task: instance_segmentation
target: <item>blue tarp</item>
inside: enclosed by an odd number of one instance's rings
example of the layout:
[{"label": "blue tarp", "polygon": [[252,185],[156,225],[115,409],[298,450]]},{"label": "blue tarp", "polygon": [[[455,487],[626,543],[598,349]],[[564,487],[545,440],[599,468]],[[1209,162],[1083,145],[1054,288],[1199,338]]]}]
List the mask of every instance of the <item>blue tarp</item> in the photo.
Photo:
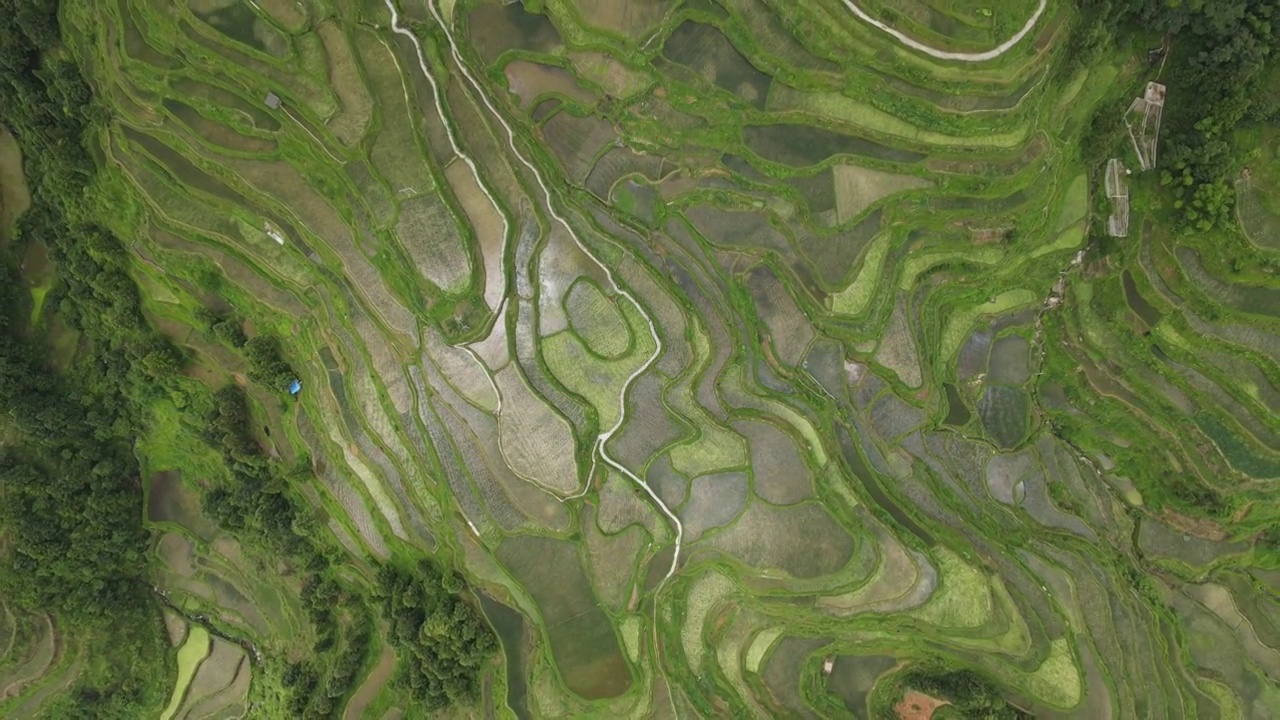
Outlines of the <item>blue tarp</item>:
[{"label": "blue tarp", "polygon": [[302,385],[300,380],[294,379],[289,385],[289,393],[292,395],[296,395],[300,392]]}]

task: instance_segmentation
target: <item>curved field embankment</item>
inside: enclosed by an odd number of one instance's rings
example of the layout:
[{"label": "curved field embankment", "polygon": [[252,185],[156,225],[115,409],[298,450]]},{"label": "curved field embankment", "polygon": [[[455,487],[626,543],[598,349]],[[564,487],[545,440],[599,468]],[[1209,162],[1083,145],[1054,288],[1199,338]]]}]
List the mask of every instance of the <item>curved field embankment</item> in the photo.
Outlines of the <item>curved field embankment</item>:
[{"label": "curved field embankment", "polygon": [[854,0],[842,0],[845,6],[859,19],[888,34],[904,45],[934,58],[964,62],[982,62],[995,59],[1003,55],[1019,43],[1034,27],[1047,8],[1048,0],[1040,0],[1036,10],[1019,31],[1007,40],[991,50],[973,53],[938,50],[916,40],[872,17],[859,7]]}]

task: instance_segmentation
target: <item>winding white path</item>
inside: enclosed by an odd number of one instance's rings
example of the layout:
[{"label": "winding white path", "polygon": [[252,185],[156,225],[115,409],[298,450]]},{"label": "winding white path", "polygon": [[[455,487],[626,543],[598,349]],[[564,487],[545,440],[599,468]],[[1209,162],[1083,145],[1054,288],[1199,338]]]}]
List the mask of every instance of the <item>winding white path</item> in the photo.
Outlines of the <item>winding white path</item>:
[{"label": "winding white path", "polygon": [[[505,290],[506,283],[505,268],[505,258],[508,244],[512,236],[510,222],[490,189],[484,181],[473,159],[463,151],[452,127],[447,120],[444,113],[445,98],[435,79],[429,71],[421,44],[412,32],[400,25],[398,13],[391,0],[384,0],[392,15],[392,28],[394,32],[410,39],[414,45],[419,65],[432,88],[436,113],[446,132],[452,150],[468,167],[480,188],[503,221],[503,233],[502,256],[498,265],[502,273],[499,282],[505,292],[494,313],[499,319],[506,301]],[[406,105],[411,111],[414,105],[410,100],[408,89],[404,88]],[[485,282],[493,282],[487,277]]]},{"label": "winding white path", "polygon": [[[513,154],[533,175],[545,196],[547,209],[552,218],[563,226],[581,250],[605,272],[615,292],[631,302],[646,322],[655,344],[655,350],[648,360],[625,380],[619,394],[620,407],[617,421],[614,426],[600,433],[593,449],[593,465],[596,451],[606,464],[625,476],[644,490],[674,526],[676,534],[671,565],[661,584],[665,583],[675,572],[679,558],[683,536],[683,528],[679,519],[648,484],[608,454],[605,444],[623,425],[626,414],[625,395],[636,378],[651,367],[663,351],[663,344],[651,318],[633,296],[618,283],[611,269],[597,258],[584,243],[567,220],[555,208],[552,194],[541,172],[518,148],[512,128],[492,103],[461,57],[453,32],[439,13],[433,0],[427,0],[428,9],[445,34],[451,54],[462,75],[506,133],[508,144]],[[420,41],[413,33],[402,26],[393,0],[383,0],[391,14],[393,32],[410,38],[416,49],[420,68],[430,81],[437,95],[437,111],[443,114],[443,103],[437,85],[426,62]],[[474,173],[477,167],[458,148],[450,128],[450,140],[459,156],[464,158]]]},{"label": "winding white path", "polygon": [[998,58],[1022,40],[1034,27],[1047,8],[1047,0],[1040,0],[1038,8],[1022,28],[1011,38],[992,50],[978,53],[966,53],[937,50],[916,40],[872,17],[865,12],[852,0],[843,0],[845,6],[856,16],[863,21],[892,36],[906,46],[935,58],[967,62],[981,62]]}]

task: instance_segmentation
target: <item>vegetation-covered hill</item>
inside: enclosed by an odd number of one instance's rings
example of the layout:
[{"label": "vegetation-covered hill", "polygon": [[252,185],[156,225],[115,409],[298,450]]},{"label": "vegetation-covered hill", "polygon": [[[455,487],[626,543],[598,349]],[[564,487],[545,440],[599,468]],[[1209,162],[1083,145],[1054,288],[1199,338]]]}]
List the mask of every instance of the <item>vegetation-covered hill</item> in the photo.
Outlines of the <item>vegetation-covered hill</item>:
[{"label": "vegetation-covered hill", "polygon": [[0,0],[0,588],[0,717],[672,717],[1268,717],[1280,699],[1280,90],[1273,0],[1168,3],[1161,0],[255,0]]}]

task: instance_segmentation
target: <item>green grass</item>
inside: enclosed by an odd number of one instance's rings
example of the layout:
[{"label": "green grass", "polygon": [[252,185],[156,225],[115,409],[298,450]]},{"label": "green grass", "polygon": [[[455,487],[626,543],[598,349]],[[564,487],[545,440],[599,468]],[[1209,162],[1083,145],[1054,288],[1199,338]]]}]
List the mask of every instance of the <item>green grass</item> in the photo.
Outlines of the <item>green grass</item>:
[{"label": "green grass", "polygon": [[169,720],[179,708],[198,667],[208,654],[210,649],[210,637],[208,632],[203,626],[193,625],[190,629],[187,637],[177,654],[178,671],[171,699],[161,715],[161,720]]},{"label": "green grass", "polygon": [[847,315],[859,315],[865,310],[874,296],[881,272],[890,246],[891,236],[883,233],[873,240],[865,254],[855,279],[849,286],[832,296],[832,310],[837,313]]},{"label": "green grass", "polygon": [[[1052,6],[1031,38],[1002,59],[974,65],[927,59],[852,18],[838,2],[674,2],[652,38],[601,32],[582,19],[595,11],[629,24],[641,3],[444,4],[477,88],[470,86],[425,6],[403,8],[426,35],[425,57],[444,94],[443,122],[408,40],[391,34],[382,2],[354,8],[323,0],[290,23],[286,60],[250,53],[220,33],[189,29],[153,3],[125,0],[156,47],[146,51],[112,6],[74,0],[65,8],[113,118],[98,202],[114,229],[151,258],[136,265],[148,316],[203,352],[188,373],[217,386],[241,371],[192,330],[196,302],[225,303],[283,341],[287,357],[306,381],[301,401],[252,413],[253,436],[281,447],[292,493],[312,500],[313,534],[327,542],[330,521],[358,535],[356,503],[373,512],[391,562],[406,568],[427,555],[405,502],[393,491],[393,474],[420,498],[433,555],[497,600],[519,606],[530,631],[524,677],[494,674],[494,715],[509,717],[504,688],[523,688],[525,714],[632,716],[658,711],[651,689],[664,684],[692,715],[797,715],[776,701],[796,697],[819,716],[838,714],[818,679],[824,656],[868,653],[971,659],[1028,702],[1068,710],[1096,695],[1075,663],[1081,643],[1112,637],[1127,653],[1099,653],[1100,674],[1114,684],[1117,716],[1137,713],[1123,698],[1150,697],[1153,713],[1193,702],[1169,677],[1218,677],[1206,690],[1231,714],[1249,710],[1232,676],[1185,657],[1173,609],[1151,597],[1142,566],[1069,539],[1041,548],[1050,531],[1030,486],[1022,508],[997,507],[981,485],[990,445],[938,427],[944,380],[972,403],[982,382],[957,376],[958,355],[973,332],[1033,337],[1031,463],[1051,477],[1053,499],[1101,537],[1097,547],[1127,548],[1131,520],[1158,524],[1173,507],[1235,539],[1258,536],[1280,513],[1264,488],[1250,487],[1212,447],[1212,431],[1242,463],[1243,451],[1211,424],[1188,422],[1160,398],[1172,388],[1213,419],[1235,417],[1229,401],[1266,409],[1275,363],[1244,346],[1206,337],[1191,316],[1245,333],[1277,330],[1197,288],[1179,261],[1178,245],[1201,252],[1206,273],[1232,285],[1275,287],[1264,256],[1235,231],[1175,237],[1150,175],[1131,178],[1135,207],[1160,230],[1105,246],[1086,237],[1094,168],[1081,167],[1078,144],[1096,106],[1142,82],[1139,46],[1120,45],[1077,73],[1057,72],[1073,11]],[[709,530],[660,589],[676,533],[648,495],[589,455],[594,437],[645,401],[672,415],[671,451],[631,449],[627,470],[674,484],[731,468],[761,479],[737,422],[770,422],[794,439],[832,532],[807,539],[795,564],[826,573],[792,578],[756,560],[795,550],[797,533],[783,522]],[[650,201],[620,185],[610,198],[589,197],[562,157],[508,92],[501,66],[515,57],[566,67],[602,98],[595,114],[653,168],[654,221],[641,228],[629,217]],[[193,489],[228,477],[223,459],[201,439],[208,408],[199,379],[179,379],[146,404],[147,429],[134,448],[146,472],[180,468]],[[836,204],[831,157],[787,164],[764,161],[744,145],[744,124],[796,121],[795,137],[773,136],[775,158],[804,151],[804,123],[865,138],[859,201],[874,197],[876,225],[825,227],[819,206]],[[461,234],[402,222],[401,203],[428,189],[456,208],[471,166],[452,151],[451,132],[513,223],[502,256],[507,312],[495,317],[478,269],[497,267],[463,212]],[[291,576],[282,578],[264,549],[242,539],[243,559],[196,544],[211,572],[240,588],[269,627],[261,647],[302,658],[313,638]],[[1014,31],[1035,0],[865,2],[876,14],[893,4],[904,32],[948,48],[990,47]],[[734,77],[689,86],[662,58],[665,36],[687,19],[713,24],[743,57],[753,83],[772,75],[765,112],[738,101]],[[621,539],[569,523],[547,531],[505,516],[493,487],[534,492],[576,523],[615,510],[610,531],[650,537],[606,572],[592,566],[586,538]],[[870,597],[922,545],[888,520],[894,502],[932,536],[939,586],[908,612],[840,603]],[[713,247],[684,233],[678,215],[692,205],[729,200],[766,211],[776,239],[768,246]],[[1042,579],[1010,564],[1015,550],[1098,569],[1091,591],[1116,603],[1064,625]],[[591,261],[543,276],[550,233],[564,233],[537,180],[552,188],[552,206],[643,308],[610,293]],[[503,417],[497,419],[470,358],[422,374],[419,323],[498,373]],[[909,390],[868,358],[889,316],[918,351],[920,384]],[[790,337],[825,339],[807,347],[779,347],[778,307],[755,307],[744,278],[762,261],[780,278]],[[1175,294],[1149,337],[1131,321],[1117,277],[1129,269],[1148,298]],[[283,716],[279,656],[268,651],[251,696],[265,717]],[[644,318],[660,309],[669,329],[643,394],[619,398],[624,384],[656,349]],[[463,472],[502,474],[474,504],[456,499],[446,471],[456,459]],[[343,589],[365,602],[375,560],[335,555]],[[183,644],[166,720],[175,712],[208,645]],[[414,243],[448,242],[452,265],[477,269],[435,287],[424,278],[442,269]],[[586,701],[596,674],[589,653],[614,641],[612,696]],[[66,358],[77,340],[45,305],[49,284],[32,283],[33,319],[43,315]],[[1218,492],[1224,509],[1207,519],[1176,499],[1170,482]],[[882,497],[865,492],[834,429],[847,424]],[[877,393],[899,393],[917,429],[892,427],[895,418],[871,417]],[[767,657],[783,638],[823,638],[811,655],[780,665]],[[1121,514],[1102,496],[1074,489],[1129,486],[1148,501]],[[365,712],[415,708],[407,684],[388,684]],[[568,329],[547,334],[551,319],[518,314],[519,303],[565,310]],[[1034,310],[1063,277],[1067,302],[1006,327],[1018,310]],[[322,19],[349,33],[354,61],[316,35]],[[832,271],[813,248],[824,243],[861,254]],[[1230,556],[1230,564],[1275,563],[1262,547]],[[261,109],[265,89],[283,93],[289,114]],[[330,388],[318,358],[327,350],[344,377]],[[1055,45],[1037,53],[1030,45],[1050,25],[1060,29]],[[185,126],[167,119],[176,99],[196,109]],[[1269,188],[1268,147],[1258,153],[1256,182]],[[1210,352],[1257,367],[1240,378]],[[1267,207],[1243,203],[1240,211],[1256,229]],[[480,44],[506,52],[488,67],[473,49]],[[575,568],[572,598],[550,575]],[[787,513],[748,496],[750,511]],[[307,467],[337,481],[322,491]],[[219,151],[241,134],[245,154]],[[352,487],[345,510],[331,493]],[[330,88],[327,56],[343,82]],[[1159,277],[1144,280],[1143,252]],[[365,134],[364,92],[374,100]],[[192,611],[226,611],[192,599]],[[590,617],[590,639],[574,635]]]},{"label": "green grass", "polygon": [[931,624],[944,628],[976,628],[984,625],[992,618],[993,606],[989,582],[985,575],[962,560],[950,550],[940,549],[935,556],[940,577],[940,586],[928,603],[910,615]]},{"label": "green grass", "polygon": [[1026,305],[1036,300],[1037,296],[1033,291],[1022,287],[1002,292],[986,302],[957,311],[949,318],[943,332],[940,345],[939,356],[943,358],[952,357],[972,325],[981,316],[998,314],[1014,308]]}]

